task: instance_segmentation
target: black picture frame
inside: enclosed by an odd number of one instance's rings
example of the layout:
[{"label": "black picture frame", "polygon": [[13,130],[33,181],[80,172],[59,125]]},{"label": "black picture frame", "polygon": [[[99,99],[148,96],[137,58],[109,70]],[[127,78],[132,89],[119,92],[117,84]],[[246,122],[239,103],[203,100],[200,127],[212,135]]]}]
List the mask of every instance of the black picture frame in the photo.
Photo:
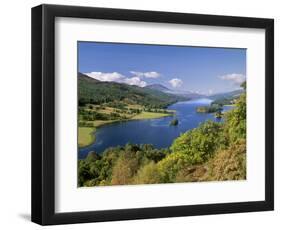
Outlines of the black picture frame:
[{"label": "black picture frame", "polygon": [[[150,218],[156,218],[186,216],[259,211],[274,210],[274,20],[270,19],[239,17],[163,12],[102,8],[85,7],[54,5],[41,5],[32,8],[32,211],[32,221],[42,225],[65,224],[91,222],[124,220]],[[265,29],[266,36],[265,41],[265,77],[266,102],[265,109],[266,121],[265,176],[265,201],[211,204],[148,208],[80,212],[64,213],[55,213],[55,90],[55,51],[54,42],[55,30],[55,17],[62,17],[117,20],[162,23],[185,24],[219,26]]]}]

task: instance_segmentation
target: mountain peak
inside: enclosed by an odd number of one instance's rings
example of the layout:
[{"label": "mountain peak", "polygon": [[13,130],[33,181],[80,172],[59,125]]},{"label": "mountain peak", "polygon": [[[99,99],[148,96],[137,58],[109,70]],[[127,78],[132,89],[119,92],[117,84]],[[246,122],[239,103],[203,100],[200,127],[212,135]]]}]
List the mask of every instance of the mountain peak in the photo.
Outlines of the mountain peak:
[{"label": "mountain peak", "polygon": [[86,80],[92,82],[99,82],[99,80],[93,78],[88,76],[89,75],[84,74],[80,72],[78,72],[77,76],[78,74],[78,78]]},{"label": "mountain peak", "polygon": [[170,91],[170,89],[166,87],[161,84],[153,84],[146,86],[146,88],[160,91],[165,92],[166,91]]}]

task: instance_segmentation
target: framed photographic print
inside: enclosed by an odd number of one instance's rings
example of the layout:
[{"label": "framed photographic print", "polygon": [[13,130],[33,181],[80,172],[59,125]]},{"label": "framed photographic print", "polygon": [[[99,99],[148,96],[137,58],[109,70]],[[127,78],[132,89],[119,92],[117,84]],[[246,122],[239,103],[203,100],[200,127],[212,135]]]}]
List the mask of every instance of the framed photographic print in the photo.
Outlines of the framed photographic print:
[{"label": "framed photographic print", "polygon": [[274,21],[270,19],[207,15],[84,7],[49,5],[40,5],[32,9],[32,221],[44,225],[169,217],[274,210],[274,166],[273,162],[274,140]]}]

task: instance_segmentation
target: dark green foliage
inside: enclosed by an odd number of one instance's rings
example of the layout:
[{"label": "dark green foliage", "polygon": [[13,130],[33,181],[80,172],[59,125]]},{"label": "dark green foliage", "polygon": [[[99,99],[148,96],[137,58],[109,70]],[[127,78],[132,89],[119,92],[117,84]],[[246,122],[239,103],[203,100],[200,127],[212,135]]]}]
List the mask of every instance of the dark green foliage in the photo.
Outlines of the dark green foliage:
[{"label": "dark green foliage", "polygon": [[164,158],[168,153],[168,151],[164,149],[160,150],[154,148],[153,145],[149,144],[143,144],[145,145],[141,145],[140,149],[142,150],[143,154],[144,157],[150,161],[154,161],[156,163]]},{"label": "dark green foliage", "polygon": [[89,152],[86,158],[86,161],[89,162],[93,162],[101,159],[101,156],[96,153],[97,152],[92,151],[90,152]]},{"label": "dark green foliage", "polygon": [[245,91],[246,89],[246,81],[245,81],[240,85]]},{"label": "dark green foliage", "polygon": [[94,152],[90,152],[84,160],[80,160],[78,165],[79,177],[79,186],[107,185],[108,184],[133,184],[135,180],[134,178],[137,174],[138,170],[142,167],[151,162],[157,163],[158,162],[165,158],[168,153],[168,150],[160,150],[156,149],[151,145],[147,144],[143,145],[138,145],[128,144],[123,147],[108,148],[102,155],[98,155]]},{"label": "dark green foliage", "polygon": [[220,119],[220,117],[221,119],[223,115],[221,110],[220,110],[215,113],[215,117]]},{"label": "dark green foliage", "polygon": [[84,160],[79,160],[78,163],[78,186],[84,186],[85,182],[86,182],[95,176],[90,173],[90,166],[88,162]]},{"label": "dark green foliage", "polygon": [[201,106],[196,108],[196,111],[199,113],[213,113],[218,112],[220,111],[221,113],[222,109],[222,106],[219,104],[213,104],[209,106]]}]

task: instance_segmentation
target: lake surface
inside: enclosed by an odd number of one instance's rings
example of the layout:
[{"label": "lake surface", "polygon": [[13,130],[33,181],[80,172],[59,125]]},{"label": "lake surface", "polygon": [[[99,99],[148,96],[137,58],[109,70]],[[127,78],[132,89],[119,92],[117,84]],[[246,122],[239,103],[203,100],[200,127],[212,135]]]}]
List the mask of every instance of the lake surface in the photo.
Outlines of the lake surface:
[{"label": "lake surface", "polygon": [[[189,101],[181,102],[176,103],[168,107],[168,109],[175,110],[177,114],[174,116],[154,119],[126,121],[109,124],[98,128],[95,134],[96,136],[96,142],[87,147],[79,149],[78,158],[82,159],[86,157],[89,151],[94,151],[100,154],[109,147],[122,146],[127,143],[140,144],[153,144],[157,148],[165,148],[170,146],[175,138],[177,138],[180,134],[196,127],[201,123],[207,120],[211,120],[219,122],[222,120],[214,117],[214,114],[202,113],[196,113],[196,107],[200,106],[209,105],[213,101],[209,99],[198,99]],[[176,126],[170,126],[170,121],[176,117],[180,123]],[[227,111],[233,108],[233,106],[224,106],[223,111]]]}]

